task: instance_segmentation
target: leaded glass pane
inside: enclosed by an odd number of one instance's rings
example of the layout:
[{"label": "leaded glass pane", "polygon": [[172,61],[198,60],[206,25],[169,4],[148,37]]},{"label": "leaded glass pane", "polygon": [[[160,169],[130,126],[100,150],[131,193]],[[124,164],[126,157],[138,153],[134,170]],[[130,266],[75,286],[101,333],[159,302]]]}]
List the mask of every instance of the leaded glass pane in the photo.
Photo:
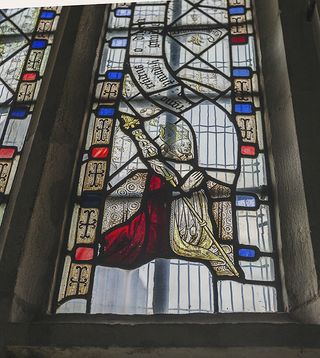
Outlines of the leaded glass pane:
[{"label": "leaded glass pane", "polygon": [[46,66],[48,57],[53,43],[54,35],[60,17],[61,7],[44,7],[42,8],[14,9],[0,9],[0,137],[0,223],[1,223],[5,210],[28,130],[30,124]]},{"label": "leaded glass pane", "polygon": [[64,258],[57,300],[57,314],[74,312],[132,314],[215,312],[273,312],[279,310],[278,273],[272,233],[272,210],[270,201],[268,161],[265,151],[256,40],[253,23],[251,2],[247,0],[161,0],[155,3],[116,4],[111,7],[105,39],[101,53],[87,126],[75,188],[75,200],[69,220],[70,230],[64,250]]}]

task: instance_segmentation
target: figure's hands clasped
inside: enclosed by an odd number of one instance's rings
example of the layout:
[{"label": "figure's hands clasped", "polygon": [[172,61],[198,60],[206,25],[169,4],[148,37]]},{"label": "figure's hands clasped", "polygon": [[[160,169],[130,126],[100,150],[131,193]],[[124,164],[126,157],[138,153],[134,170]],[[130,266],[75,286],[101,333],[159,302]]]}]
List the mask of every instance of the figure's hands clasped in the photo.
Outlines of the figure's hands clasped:
[{"label": "figure's hands clasped", "polygon": [[204,178],[204,176],[202,172],[198,171],[195,171],[190,174],[182,185],[181,188],[184,192],[188,192],[193,189],[198,187],[202,182]]}]

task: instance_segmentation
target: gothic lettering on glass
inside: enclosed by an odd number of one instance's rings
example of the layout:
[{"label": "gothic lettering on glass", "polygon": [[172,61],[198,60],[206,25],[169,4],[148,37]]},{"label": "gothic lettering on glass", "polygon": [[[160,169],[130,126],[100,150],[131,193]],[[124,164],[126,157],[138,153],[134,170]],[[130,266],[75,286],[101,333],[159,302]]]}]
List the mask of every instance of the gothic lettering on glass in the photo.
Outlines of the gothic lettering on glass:
[{"label": "gothic lettering on glass", "polygon": [[276,262],[273,246],[268,170],[263,137],[263,112],[259,92],[259,76],[251,2],[247,0],[176,0],[145,3],[125,3],[112,5],[98,72],[75,191],[75,200],[71,215],[68,238],[64,251],[64,260],[58,292],[57,312],[118,313],[170,313],[248,311],[270,312],[278,309]]}]

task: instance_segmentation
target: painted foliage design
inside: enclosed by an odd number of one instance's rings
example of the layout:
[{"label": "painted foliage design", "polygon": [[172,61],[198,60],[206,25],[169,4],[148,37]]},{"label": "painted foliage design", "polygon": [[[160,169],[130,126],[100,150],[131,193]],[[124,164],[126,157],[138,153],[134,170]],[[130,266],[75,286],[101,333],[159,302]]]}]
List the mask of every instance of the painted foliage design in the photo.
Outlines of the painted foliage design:
[{"label": "painted foliage design", "polygon": [[114,267],[129,270],[137,268],[157,258],[178,259],[202,263],[211,271],[213,281],[230,280],[246,282],[247,277],[244,263],[257,261],[262,257],[272,257],[273,252],[239,239],[241,227],[239,221],[240,213],[258,210],[261,205],[269,205],[262,133],[262,118],[260,105],[258,75],[254,56],[247,55],[248,43],[254,43],[251,6],[248,0],[176,0],[152,3],[122,4],[113,5],[110,13],[105,45],[102,51],[99,71],[82,156],[74,206],[58,298],[58,306],[72,298],[87,298],[89,312],[94,273],[96,266]]}]

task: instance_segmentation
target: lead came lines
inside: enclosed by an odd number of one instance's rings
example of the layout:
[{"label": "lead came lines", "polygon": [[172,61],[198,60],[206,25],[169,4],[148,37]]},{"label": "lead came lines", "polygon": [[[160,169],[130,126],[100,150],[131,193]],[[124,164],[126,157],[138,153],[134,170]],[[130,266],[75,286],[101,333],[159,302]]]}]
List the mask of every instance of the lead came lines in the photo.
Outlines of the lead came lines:
[{"label": "lead came lines", "polygon": [[[213,73],[221,74],[226,80],[230,81],[230,86],[220,93],[216,100],[209,97],[205,91],[201,93],[200,88],[202,83],[200,79],[195,80],[194,77],[190,83],[179,77],[181,69],[181,64],[184,68],[183,59],[181,57],[180,67],[174,71],[168,67],[170,63],[169,59],[164,57],[164,50],[162,40],[163,36],[168,34],[173,28],[173,25],[164,31],[165,26],[161,29],[162,24],[158,26],[161,31],[153,29],[148,30],[148,26],[152,25],[152,21],[147,17],[156,15],[157,21],[160,14],[155,15],[152,9],[144,14],[145,20],[145,24],[143,24],[141,12],[139,16],[140,8],[148,9],[148,5],[135,5],[126,7],[126,11],[121,13],[131,16],[132,13],[141,18],[135,22],[139,25],[133,25],[131,20],[131,36],[125,40],[118,38],[110,38],[108,41],[116,46],[123,48],[130,52],[128,59],[131,63],[126,62],[122,71],[121,65],[113,68],[122,72],[122,76],[129,73],[133,81],[140,91],[140,95],[136,94],[134,99],[130,98],[124,100],[135,113],[129,111],[127,115],[132,116],[130,124],[127,128],[123,128],[123,122],[121,125],[121,129],[126,136],[130,137],[131,141],[135,142],[135,138],[130,135],[138,132],[139,128],[139,138],[145,138],[140,144],[140,149],[137,145],[138,152],[134,157],[124,162],[124,157],[121,163],[121,168],[117,168],[111,177],[122,173],[122,168],[128,168],[129,163],[133,164],[131,171],[140,169],[134,166],[133,161],[141,155],[140,150],[142,149],[141,145],[146,146],[150,140],[149,134],[144,125],[149,119],[148,114],[144,117],[140,117],[139,113],[141,106],[138,101],[146,100],[144,105],[153,108],[161,107],[160,113],[164,113],[165,117],[170,112],[170,118],[176,118],[172,123],[175,125],[181,121],[185,120],[182,114],[186,116],[188,112],[192,113],[191,108],[198,108],[198,114],[203,117],[204,113],[203,108],[207,108],[207,117],[205,125],[200,122],[200,116],[198,121],[199,133],[204,129],[207,128],[204,139],[206,150],[207,162],[209,162],[211,134],[215,137],[216,152],[214,162],[222,167],[218,168],[210,168],[209,163],[205,169],[212,170],[217,173],[225,171],[225,176],[229,178],[227,172],[236,174],[235,178],[239,177],[243,184],[243,188],[236,188],[234,183],[229,185],[232,189],[231,198],[235,210],[239,213],[240,208],[248,213],[255,210],[261,210],[260,205],[265,201],[257,195],[252,195],[250,190],[256,186],[259,187],[261,180],[267,175],[263,172],[267,169],[263,166],[261,175],[259,172],[260,168],[256,166],[264,163],[262,150],[254,137],[250,138],[248,134],[252,132],[255,128],[248,128],[248,124],[249,118],[245,117],[250,115],[256,121],[256,113],[261,111],[261,107],[256,107],[257,103],[248,104],[248,99],[250,102],[250,96],[247,95],[248,90],[253,91],[253,87],[240,86],[240,93],[235,93],[234,87],[237,79],[234,70],[242,76],[244,69],[250,68],[251,63],[254,49],[252,48],[253,38],[252,30],[250,26],[239,26],[239,16],[238,16],[233,27],[231,19],[232,19],[232,11],[242,11],[249,14],[249,9],[243,6],[241,1],[229,0],[229,6],[226,10],[229,15],[230,27],[232,35],[226,33],[219,41],[230,40],[230,53],[238,53],[238,58],[233,61],[230,58],[231,67],[227,76],[225,73],[227,67],[225,59],[225,46],[220,47],[219,52],[215,44],[213,44],[198,54],[195,54],[189,62],[190,64],[195,58],[203,63],[211,69]],[[229,281],[229,288],[230,292],[229,296],[231,304],[231,310],[239,310],[238,302],[233,297],[235,287],[241,292],[242,302],[242,310],[250,309],[250,304],[245,305],[245,300],[248,299],[248,291],[246,287],[243,283],[247,283],[253,296],[252,301],[254,311],[264,309],[256,306],[256,293],[261,287],[264,297],[265,306],[267,303],[267,299],[265,295],[265,288],[270,301],[270,289],[260,285],[268,285],[269,271],[265,273],[264,269],[251,263],[254,260],[258,261],[259,257],[264,254],[258,247],[250,246],[251,240],[251,229],[252,225],[248,225],[248,240],[249,245],[239,245],[234,238],[234,247],[236,251],[240,246],[244,255],[257,255],[254,259],[249,256],[249,260],[246,256],[240,256],[240,250],[234,252],[234,261],[238,260],[243,262],[248,260],[248,266],[253,278],[253,270],[260,269],[260,275],[263,281],[246,280],[242,277],[237,281]],[[154,153],[162,153],[160,150],[160,137],[156,135],[156,131],[153,131],[152,137],[156,144],[157,149],[152,152],[149,147],[149,157],[141,157],[142,162],[149,167],[153,155],[158,156]],[[217,69],[207,62],[209,56],[203,58],[202,54],[212,49],[216,57],[222,56],[224,60],[214,62],[219,65],[219,69]],[[173,173],[170,172],[170,167],[160,170],[165,178],[170,178],[171,184],[174,182],[174,170],[175,166],[172,165]],[[256,73],[254,68],[254,72],[250,72],[246,79],[238,78],[238,82],[243,84],[251,81],[252,85],[255,80],[252,76]],[[236,129],[236,134],[238,138],[238,154],[233,149],[230,153],[230,147],[235,148],[237,144],[235,140],[234,130],[227,124],[229,120]],[[200,8],[204,2],[200,1],[196,6],[190,2],[191,8],[186,12],[190,12],[198,8],[204,16],[204,8]],[[222,294],[223,287],[225,287],[224,282],[218,280],[219,286],[218,293],[220,297],[220,303],[227,291]],[[234,163],[236,158],[239,164],[243,166],[240,172],[240,167],[232,169],[229,161],[232,157]],[[200,276],[198,279],[199,285],[199,309],[201,312],[201,283],[203,281]],[[223,145],[221,157],[223,161],[219,161],[219,156],[220,146],[218,138],[222,138],[223,135]],[[223,206],[218,206],[217,209],[220,219],[222,223],[224,212]],[[217,114],[219,110],[225,115],[222,123],[217,122]],[[210,123],[209,116],[214,116],[215,124],[214,130],[209,130]],[[182,271],[179,270],[184,261],[178,260],[179,290]],[[238,127],[238,121],[235,120],[237,116],[243,116],[243,128]],[[230,89],[233,93],[232,100],[232,113],[228,100]],[[176,23],[181,20],[185,20],[185,14],[181,14],[173,21]],[[224,252],[228,243],[223,243],[219,237],[220,243],[216,242],[216,246],[221,245],[225,245],[221,248]],[[180,299],[180,293],[178,292],[177,302],[178,304],[178,311],[183,310],[180,306],[182,302]],[[120,49],[110,48],[105,52],[109,59],[108,51],[116,53]],[[258,228],[257,233],[257,242],[260,247],[261,234]],[[187,280],[188,293],[191,285],[189,273]],[[252,98],[258,91],[256,84],[254,84],[255,88],[251,96]],[[193,165],[196,163],[197,157],[196,156],[189,162]],[[196,18],[197,12],[193,12],[191,17],[192,21]],[[160,117],[155,114],[151,117],[158,121]],[[138,51],[134,51],[133,43],[136,43]],[[267,259],[260,261],[262,265],[266,265]],[[196,44],[201,44],[201,38],[197,38]],[[200,264],[197,264],[199,274],[201,275]],[[137,122],[132,121],[136,116],[140,120]],[[221,105],[220,99],[222,100],[226,97],[226,101]],[[222,236],[222,226],[219,227],[220,236]],[[253,185],[247,183],[248,175],[252,177],[248,179]],[[188,270],[193,264],[187,262]],[[148,264],[148,277],[150,274],[150,264]],[[105,162],[109,160],[105,158],[98,159]],[[154,79],[158,79],[157,89]],[[125,107],[121,107],[121,111],[127,111]],[[118,117],[112,121],[122,121]],[[197,69],[193,68],[187,71],[197,71]],[[229,133],[232,137],[232,141],[228,139]],[[209,106],[214,106],[214,110],[210,110]],[[88,171],[88,175],[93,175],[92,171]],[[229,201],[230,197],[220,202]],[[148,296],[149,294],[149,276],[148,279]],[[160,58],[166,61],[164,63],[160,62]],[[110,148],[111,154],[113,156],[113,148]],[[198,87],[194,85],[200,80]],[[203,86],[204,91],[210,90]],[[124,57],[124,52],[121,52],[121,57]],[[147,296],[145,302],[150,302]],[[157,11],[161,13],[159,5]],[[200,99],[196,99],[195,92]],[[155,128],[162,128],[158,124]],[[190,298],[188,298],[188,305],[190,305]],[[186,49],[185,44],[180,45]],[[199,217],[200,223],[202,222],[201,216]],[[170,35],[174,36],[174,30]],[[161,92],[161,86],[163,86],[163,92]],[[104,183],[107,183],[107,179],[104,179]],[[269,205],[269,201],[267,201],[265,205]],[[248,214],[245,220],[249,220]],[[211,287],[208,294],[211,295]],[[121,158],[124,153],[120,152]],[[232,220],[236,219],[234,214]],[[175,309],[168,307],[171,311]],[[247,57],[251,56],[248,62]],[[213,303],[210,298],[210,305]],[[209,19],[213,19],[210,14]],[[220,127],[224,130],[220,132]],[[213,234],[211,239],[215,239]],[[184,55],[188,54],[185,50]],[[104,176],[109,174],[100,174]],[[180,182],[178,188],[180,191]],[[258,215],[256,221],[258,224]],[[221,307],[220,310],[226,309]],[[116,65],[112,62],[112,66]],[[138,105],[134,104],[134,100]],[[194,167],[198,167],[197,163]],[[108,192],[112,193],[112,189]],[[94,280],[92,276],[90,280]],[[117,8],[113,7],[114,11]],[[188,59],[185,56],[184,60]],[[99,191],[102,190],[99,186]],[[90,294],[90,291],[85,294]],[[265,307],[266,311],[269,308]],[[151,19],[155,21],[154,17]]]}]

